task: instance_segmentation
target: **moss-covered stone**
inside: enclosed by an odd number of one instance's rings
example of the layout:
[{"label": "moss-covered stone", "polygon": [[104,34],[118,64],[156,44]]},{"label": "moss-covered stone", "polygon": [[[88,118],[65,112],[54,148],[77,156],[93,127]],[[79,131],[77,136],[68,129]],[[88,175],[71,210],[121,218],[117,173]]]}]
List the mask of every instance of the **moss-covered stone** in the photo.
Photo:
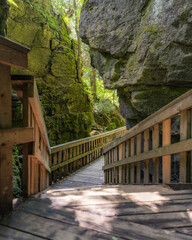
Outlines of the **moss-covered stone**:
[{"label": "moss-covered stone", "polygon": [[7,22],[9,10],[9,5],[7,0],[0,0],[0,35],[1,35],[5,36],[7,32]]},{"label": "moss-covered stone", "polygon": [[[56,15],[53,11],[51,1],[37,0],[33,1],[25,0],[15,0],[18,8],[11,6],[8,24],[8,37],[31,48],[31,51],[28,56],[29,64],[29,69],[21,73],[25,73],[34,75],[36,79],[42,105],[51,145],[59,144],[80,138],[89,136],[91,130],[93,119],[93,109],[90,101],[83,87],[82,83],[77,82],[77,73],[76,68],[77,50],[76,42],[69,37],[66,26],[61,16]],[[18,73],[21,71],[12,69],[13,73]]]}]

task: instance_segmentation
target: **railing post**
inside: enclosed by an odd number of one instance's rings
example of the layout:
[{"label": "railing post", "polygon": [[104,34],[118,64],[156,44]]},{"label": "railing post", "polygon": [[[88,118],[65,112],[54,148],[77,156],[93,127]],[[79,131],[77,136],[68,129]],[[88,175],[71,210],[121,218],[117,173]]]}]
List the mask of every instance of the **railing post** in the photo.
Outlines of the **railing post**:
[{"label": "railing post", "polygon": [[[126,167],[126,183],[129,184],[130,182],[130,164],[127,164]],[[126,143],[126,154],[125,155],[127,159],[130,155],[130,140],[127,140]]]},{"label": "railing post", "polygon": [[[119,166],[119,184],[122,184],[122,166]],[[120,144],[119,147],[119,161],[123,160],[122,159],[122,153],[123,147],[122,149],[122,144]]]},{"label": "railing post", "polygon": [[[141,181],[141,161],[138,161],[136,164],[136,182],[138,185]],[[141,134],[138,134],[137,137],[137,154],[138,156],[141,152],[141,136],[142,138]]]},{"label": "railing post", "polygon": [[[153,167],[152,182],[158,184],[159,182],[159,158],[153,158]],[[155,124],[157,125],[153,126],[152,135],[152,143],[153,149],[160,147],[159,146],[159,124]]]},{"label": "railing post", "polygon": [[[180,155],[180,178],[179,176],[180,183],[186,183],[186,174],[187,158],[187,152],[181,152]],[[182,111],[180,117],[180,141],[188,139],[187,138],[187,111],[185,110],[186,111]]]},{"label": "railing post", "polygon": [[[133,184],[134,184],[135,172],[135,163],[131,163],[130,166],[130,183]],[[135,138],[133,138],[135,137],[131,138],[130,142],[131,142],[130,152],[131,150],[130,155],[130,156],[134,156],[134,152],[135,142]]]},{"label": "railing post", "polygon": [[[144,161],[144,184],[148,184],[149,182],[149,159],[145,160]],[[149,151],[149,140],[150,142],[149,137],[149,129],[148,129],[144,131],[144,152]]]},{"label": "railing post", "polygon": [[[171,155],[167,155],[162,157],[163,171],[163,183],[170,183],[171,179]],[[162,134],[163,138],[162,141],[162,145],[165,146],[171,144],[171,119],[169,118],[165,120],[164,119],[162,126],[163,124],[163,130]]]},{"label": "railing post", "polygon": [[[0,146],[0,212],[2,215],[7,213],[12,210],[13,189],[12,184],[12,146],[8,146],[4,145],[6,146]],[[10,72],[10,68],[11,67],[0,64],[0,119],[0,128],[2,129],[11,128],[12,126],[12,113],[11,92],[11,83]]]}]

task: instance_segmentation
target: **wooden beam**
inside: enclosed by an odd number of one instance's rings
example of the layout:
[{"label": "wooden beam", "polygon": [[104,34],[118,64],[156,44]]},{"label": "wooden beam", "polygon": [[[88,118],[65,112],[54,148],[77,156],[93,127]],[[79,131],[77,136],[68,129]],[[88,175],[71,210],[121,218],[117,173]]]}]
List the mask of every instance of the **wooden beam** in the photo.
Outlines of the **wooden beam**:
[{"label": "wooden beam", "polygon": [[30,50],[29,49],[10,40],[4,37],[0,36],[0,53],[1,51],[0,58],[0,63],[4,64],[5,65],[12,66],[17,68],[26,69],[28,66],[28,62],[27,55]]},{"label": "wooden beam", "polygon": [[[162,159],[162,165],[163,183],[170,183],[171,181],[171,156],[170,154],[168,155],[164,155]],[[162,141],[162,145],[165,146],[171,144],[171,118],[164,120],[162,126],[163,124],[162,131],[163,129]]]},{"label": "wooden beam", "polygon": [[[84,143],[90,142],[94,142],[92,141],[103,138],[114,134],[115,133],[119,133],[119,132],[123,134],[123,133],[127,132],[126,127],[122,127],[111,131],[105,132],[107,133],[98,134],[98,135],[85,138],[69,142],[52,147],[51,148],[51,153],[57,152],[68,148],[71,147],[80,145]],[[108,141],[106,145],[105,141],[104,144],[106,147],[109,143]]]},{"label": "wooden beam", "polygon": [[[159,182],[159,158],[153,158],[153,167],[152,182],[158,184]],[[159,124],[157,124],[153,127],[152,134],[152,143],[153,149],[154,149],[159,147]]]},{"label": "wooden beam", "polygon": [[22,144],[34,141],[33,130],[34,129],[30,127],[28,128],[22,128],[4,129],[0,129],[0,146],[10,146],[15,145]]},{"label": "wooden beam", "polygon": [[[139,184],[141,183],[141,163],[139,160],[136,164],[136,183]],[[139,134],[137,136],[137,154],[138,156],[141,152],[141,140],[142,136],[143,135]]]},{"label": "wooden beam", "polygon": [[[179,167],[180,171],[179,178],[180,183],[186,183],[186,175],[187,159],[187,152],[181,152],[180,155],[180,169]],[[187,139],[187,124],[188,126],[187,119],[187,115],[188,115],[186,110],[184,111],[182,111],[180,117],[180,141]]]},{"label": "wooden beam", "polygon": [[[31,193],[31,188],[33,173],[33,164],[32,159],[30,163],[30,159],[32,158],[29,157],[30,147],[32,147],[29,143],[25,143],[24,145],[23,143],[23,153],[22,174],[22,194],[24,198],[28,197],[30,192],[31,195],[34,192],[32,191]],[[29,95],[28,89],[28,85],[25,85],[23,89],[23,126],[26,127],[30,126],[30,121],[31,113],[28,100],[28,93]]]},{"label": "wooden beam", "polygon": [[[144,160],[144,184],[148,184],[149,182],[149,159],[145,159],[147,160]],[[149,144],[150,140],[149,133],[149,129],[148,129],[144,131],[144,152],[148,152],[149,150]]]},{"label": "wooden beam", "polygon": [[34,83],[34,77],[31,75],[11,75],[11,82],[13,86],[13,87],[18,85],[22,85],[28,83]]},{"label": "wooden beam", "polygon": [[[12,210],[13,188],[12,178],[13,174],[12,163],[12,146],[0,146],[0,215],[2,215],[6,214],[10,211]],[[12,109],[11,88],[10,67],[8,66],[2,65],[0,62],[0,129],[12,128]]]},{"label": "wooden beam", "polygon": [[192,139],[189,139],[187,140],[169,145],[146,152],[142,153],[139,155],[138,155],[123,159],[124,160],[118,161],[116,162],[103,167],[103,170],[109,169],[110,168],[115,167],[126,164],[149,159],[168,155],[175,154],[185,151],[191,151],[192,149]]}]

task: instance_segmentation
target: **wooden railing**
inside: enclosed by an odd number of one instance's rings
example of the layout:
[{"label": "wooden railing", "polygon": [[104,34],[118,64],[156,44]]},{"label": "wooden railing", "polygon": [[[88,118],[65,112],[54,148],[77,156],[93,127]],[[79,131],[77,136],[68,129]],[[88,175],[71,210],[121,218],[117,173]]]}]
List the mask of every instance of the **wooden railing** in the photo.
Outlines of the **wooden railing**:
[{"label": "wooden railing", "polygon": [[[181,96],[144,120],[130,130],[121,138],[114,141],[104,149],[104,153],[105,163],[103,168],[105,175],[105,183],[114,184],[135,184],[133,183],[142,184],[140,183],[148,184],[151,176],[151,183],[171,183],[171,173],[173,170],[171,167],[171,157],[178,153],[180,158],[178,175],[180,183],[192,182],[192,161],[191,163],[192,139],[192,89],[190,91]],[[171,119],[174,117],[180,120],[180,139],[175,143],[172,142],[173,136],[172,138]]]},{"label": "wooden railing", "polygon": [[[10,76],[11,67],[22,69],[26,69],[28,64],[27,55],[30,50],[25,47],[14,42],[4,37],[0,36],[0,113],[0,217],[12,210],[13,190],[13,184],[12,149],[13,145],[23,144],[23,159],[22,170],[23,174],[22,181],[22,193],[25,198],[47,187],[49,182],[49,171],[50,173],[49,162],[50,148],[45,125],[38,96],[36,85],[32,76]],[[12,86],[21,100],[23,107],[23,127],[19,128],[12,128]]]},{"label": "wooden railing", "polygon": [[51,152],[50,165],[52,174],[51,175],[50,183],[52,184],[65,177],[86,165],[102,156],[102,149],[106,146],[112,141],[118,137],[122,135],[128,130],[124,127],[108,132],[94,136],[63,144],[56,146],[51,148]]},{"label": "wooden railing", "polygon": [[40,104],[36,83],[32,76],[19,75],[13,75],[12,78],[12,85],[23,104],[23,122],[24,126],[33,129],[33,141],[29,143],[24,144],[23,147],[23,196],[26,197],[43,190],[49,186],[49,176],[50,170],[49,163],[49,159],[51,152],[45,124],[41,108],[41,102]]}]

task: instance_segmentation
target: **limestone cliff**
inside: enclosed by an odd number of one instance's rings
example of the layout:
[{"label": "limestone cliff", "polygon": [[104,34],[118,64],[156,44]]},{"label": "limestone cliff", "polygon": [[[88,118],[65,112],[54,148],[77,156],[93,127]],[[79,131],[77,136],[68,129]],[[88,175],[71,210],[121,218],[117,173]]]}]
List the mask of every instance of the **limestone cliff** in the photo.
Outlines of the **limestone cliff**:
[{"label": "limestone cliff", "polygon": [[91,129],[93,118],[93,110],[87,94],[86,94],[82,83],[77,81],[77,72],[76,68],[77,50],[76,42],[69,37],[67,28],[61,16],[56,15],[53,11],[50,0],[32,0],[14,0],[18,7],[12,5],[9,12],[8,27],[8,36],[9,38],[18,42],[31,48],[31,51],[28,56],[29,62],[29,70],[27,73],[34,75],[37,81],[42,104],[51,145],[62,143],[79,138],[87,137],[91,131]]},{"label": "limestone cliff", "polygon": [[104,82],[106,88],[113,89],[117,88],[118,92],[121,112],[123,116],[127,118],[127,127],[129,128],[141,119],[149,115],[183,93],[192,87],[192,0],[131,0],[87,0],[84,4],[81,15],[80,24],[80,32],[82,40],[91,47],[91,51],[92,65],[96,67],[103,78]]}]

